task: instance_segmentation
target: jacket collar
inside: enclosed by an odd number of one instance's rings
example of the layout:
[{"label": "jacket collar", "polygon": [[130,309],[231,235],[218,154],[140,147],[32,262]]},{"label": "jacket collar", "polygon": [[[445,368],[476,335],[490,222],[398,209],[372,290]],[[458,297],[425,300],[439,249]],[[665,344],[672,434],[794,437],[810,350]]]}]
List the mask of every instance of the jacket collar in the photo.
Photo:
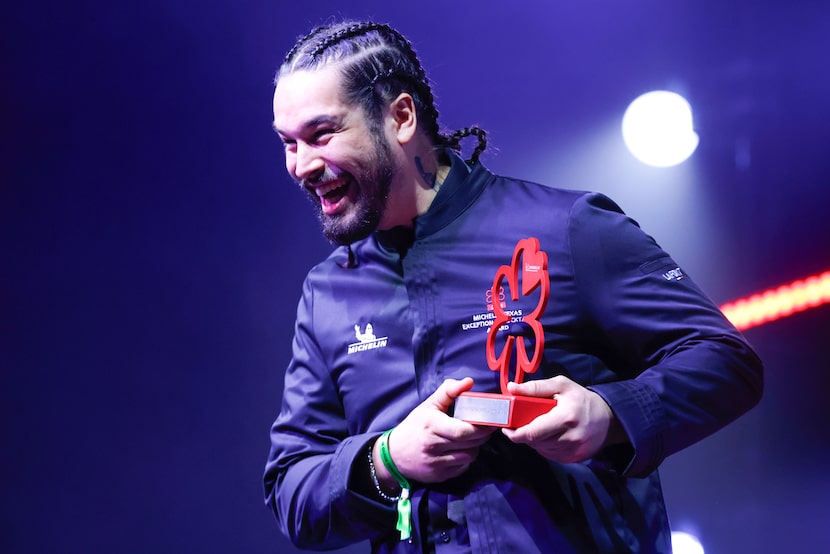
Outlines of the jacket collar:
[{"label": "jacket collar", "polygon": [[426,213],[413,220],[413,228],[397,227],[383,231],[375,231],[374,236],[378,244],[383,250],[392,251],[404,254],[415,240],[422,239],[446,227],[470,206],[483,191],[492,174],[479,163],[471,167],[453,151],[447,150],[446,154],[450,162],[450,171]]}]

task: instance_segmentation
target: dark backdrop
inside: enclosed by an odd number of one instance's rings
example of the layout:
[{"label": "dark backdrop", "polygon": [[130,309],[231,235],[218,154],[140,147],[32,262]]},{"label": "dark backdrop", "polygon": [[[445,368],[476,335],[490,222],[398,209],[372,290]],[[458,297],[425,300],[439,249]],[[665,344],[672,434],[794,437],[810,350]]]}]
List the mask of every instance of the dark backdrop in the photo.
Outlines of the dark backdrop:
[{"label": "dark backdrop", "polygon": [[[432,1],[398,5],[383,1],[293,3],[246,0],[232,2],[87,0],[78,2],[7,2],[0,10],[0,125],[2,129],[0,210],[0,551],[12,553],[293,552],[262,503],[261,474],[268,447],[268,428],[278,409],[297,299],[305,272],[330,251],[303,196],[285,175],[280,147],[269,125],[273,73],[296,36],[334,15],[390,21],[412,39],[434,83],[444,126],[454,129],[474,122],[490,130],[492,147],[482,161],[497,172],[610,194],[648,230],[719,303],[830,269],[829,168],[830,10],[825,2],[748,1],[514,2]],[[827,384],[830,305],[746,331],[767,364],[767,391],[760,407],[727,429],[665,462],[663,472],[668,506],[675,528],[700,533],[708,553],[830,551],[826,501],[830,495]],[[684,92],[693,104],[701,145],[691,160],[675,169],[648,169],[634,162],[621,146],[618,123],[628,101],[654,87]]]}]

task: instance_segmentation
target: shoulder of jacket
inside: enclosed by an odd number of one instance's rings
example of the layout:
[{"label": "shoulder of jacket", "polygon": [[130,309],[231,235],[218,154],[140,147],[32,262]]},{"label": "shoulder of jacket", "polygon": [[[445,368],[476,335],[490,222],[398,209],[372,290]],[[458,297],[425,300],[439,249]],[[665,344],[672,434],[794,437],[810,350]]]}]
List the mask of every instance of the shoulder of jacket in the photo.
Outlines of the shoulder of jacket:
[{"label": "shoulder of jacket", "polygon": [[513,187],[519,189],[524,189],[548,196],[551,200],[565,204],[576,204],[581,200],[590,203],[594,202],[593,198],[606,198],[602,194],[586,190],[565,188],[554,185],[542,183],[535,181],[513,177],[504,176],[492,174],[493,181],[490,185],[498,187]]}]

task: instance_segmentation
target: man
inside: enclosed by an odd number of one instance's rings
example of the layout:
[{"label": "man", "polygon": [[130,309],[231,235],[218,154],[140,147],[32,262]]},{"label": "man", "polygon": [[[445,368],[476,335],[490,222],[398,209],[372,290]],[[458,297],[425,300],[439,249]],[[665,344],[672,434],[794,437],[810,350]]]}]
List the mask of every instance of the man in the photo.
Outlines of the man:
[{"label": "man", "polygon": [[[316,205],[325,235],[340,247],[308,274],[300,303],[281,411],[271,430],[272,446],[265,473],[266,500],[283,530],[299,547],[327,549],[369,539],[375,552],[670,552],[670,535],[657,469],[664,458],[716,431],[759,402],[763,367],[751,347],[668,255],[612,202],[601,195],[562,190],[493,175],[477,161],[487,142],[476,127],[448,136],[440,133],[433,96],[423,70],[407,39],[384,24],[346,22],[314,29],[289,52],[277,76],[274,97],[274,127],[284,144],[287,168]],[[541,316],[545,351],[540,369],[522,384],[510,383],[508,393],[556,399],[556,406],[526,425],[511,429],[473,424],[450,416],[456,397],[467,390],[499,392],[499,374],[486,367],[485,342],[494,303],[521,319],[537,307],[538,297],[492,298],[491,288],[497,268],[509,262],[519,239],[535,238],[548,259],[550,301]],[[469,162],[458,157],[459,140],[472,133],[480,141]],[[523,336],[522,324],[509,324],[498,335]]]}]

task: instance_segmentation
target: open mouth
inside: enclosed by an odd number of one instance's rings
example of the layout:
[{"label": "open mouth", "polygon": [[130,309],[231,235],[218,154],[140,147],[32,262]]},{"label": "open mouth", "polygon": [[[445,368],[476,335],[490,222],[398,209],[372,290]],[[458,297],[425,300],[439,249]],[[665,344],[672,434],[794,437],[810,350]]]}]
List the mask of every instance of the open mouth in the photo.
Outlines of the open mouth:
[{"label": "open mouth", "polygon": [[327,215],[331,215],[337,212],[341,205],[349,190],[350,180],[342,181],[338,181],[324,185],[315,189],[316,194],[320,200],[323,213]]}]

